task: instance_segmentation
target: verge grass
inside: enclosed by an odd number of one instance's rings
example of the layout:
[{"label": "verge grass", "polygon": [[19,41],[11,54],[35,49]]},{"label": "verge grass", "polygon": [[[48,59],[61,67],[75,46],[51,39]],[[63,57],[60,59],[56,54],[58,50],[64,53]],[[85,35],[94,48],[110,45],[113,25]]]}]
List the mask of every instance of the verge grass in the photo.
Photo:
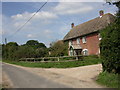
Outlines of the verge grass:
[{"label": "verge grass", "polygon": [[118,74],[110,73],[109,73],[105,71],[105,72],[100,73],[99,76],[98,75],[96,82],[97,80],[97,84],[98,83],[105,86],[112,88],[118,88],[119,84],[119,77],[118,79],[119,75]]}]

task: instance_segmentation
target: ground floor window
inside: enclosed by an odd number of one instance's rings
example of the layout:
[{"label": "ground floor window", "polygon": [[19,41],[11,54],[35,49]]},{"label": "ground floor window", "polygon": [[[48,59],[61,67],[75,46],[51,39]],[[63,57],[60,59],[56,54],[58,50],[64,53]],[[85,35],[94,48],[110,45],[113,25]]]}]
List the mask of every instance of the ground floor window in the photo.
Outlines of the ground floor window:
[{"label": "ground floor window", "polygon": [[83,55],[88,55],[88,49],[83,49],[82,53],[83,51]]}]

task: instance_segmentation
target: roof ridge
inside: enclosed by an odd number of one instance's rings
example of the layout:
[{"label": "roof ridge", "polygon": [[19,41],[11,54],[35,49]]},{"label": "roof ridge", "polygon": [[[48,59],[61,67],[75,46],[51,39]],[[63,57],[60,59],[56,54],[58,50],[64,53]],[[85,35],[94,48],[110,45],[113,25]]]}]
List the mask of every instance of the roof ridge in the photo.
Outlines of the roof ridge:
[{"label": "roof ridge", "polygon": [[[100,18],[100,16],[97,17],[92,19],[82,23],[73,27],[71,30],[76,27],[80,25],[84,24],[88,22],[90,22],[98,18]],[[110,15],[114,16],[110,13],[107,13],[102,16],[102,17],[106,15]]]},{"label": "roof ridge", "polygon": [[64,40],[67,40],[71,38],[74,38],[84,35],[94,32],[95,32],[102,29],[103,28],[105,28],[109,23],[113,22],[113,19],[114,15],[110,13],[107,13],[105,14],[101,17],[99,16],[95,18],[80,24],[76,26],[75,26],[71,29],[70,30],[66,35],[64,38]]}]

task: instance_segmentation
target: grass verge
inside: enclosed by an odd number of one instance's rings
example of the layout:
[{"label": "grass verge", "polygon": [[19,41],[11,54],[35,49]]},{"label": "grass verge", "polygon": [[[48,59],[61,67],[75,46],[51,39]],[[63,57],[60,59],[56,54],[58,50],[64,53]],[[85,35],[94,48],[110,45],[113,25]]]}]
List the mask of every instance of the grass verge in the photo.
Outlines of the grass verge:
[{"label": "grass verge", "polygon": [[41,62],[43,63],[38,62],[34,63],[36,62],[19,62],[7,60],[3,60],[3,62],[10,63],[10,64],[14,64],[27,67],[35,67],[50,68],[69,68],[82,66],[89,65],[97,64],[101,63],[101,60],[99,58],[95,58],[85,57],[82,61],[78,61],[66,62]]},{"label": "grass verge", "polygon": [[117,74],[105,72],[101,72],[103,73],[100,73],[96,81],[98,82],[96,83],[98,83],[105,86],[112,88],[118,88],[118,84],[119,86],[118,81],[119,83],[118,76],[120,75]]}]

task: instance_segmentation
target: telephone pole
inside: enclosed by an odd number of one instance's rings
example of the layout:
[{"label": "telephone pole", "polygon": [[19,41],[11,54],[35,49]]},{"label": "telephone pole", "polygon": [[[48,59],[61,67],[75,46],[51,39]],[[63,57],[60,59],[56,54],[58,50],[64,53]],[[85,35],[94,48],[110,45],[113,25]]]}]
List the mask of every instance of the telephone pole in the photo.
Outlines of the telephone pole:
[{"label": "telephone pole", "polygon": [[5,38],[5,46],[7,43],[7,38]]}]

